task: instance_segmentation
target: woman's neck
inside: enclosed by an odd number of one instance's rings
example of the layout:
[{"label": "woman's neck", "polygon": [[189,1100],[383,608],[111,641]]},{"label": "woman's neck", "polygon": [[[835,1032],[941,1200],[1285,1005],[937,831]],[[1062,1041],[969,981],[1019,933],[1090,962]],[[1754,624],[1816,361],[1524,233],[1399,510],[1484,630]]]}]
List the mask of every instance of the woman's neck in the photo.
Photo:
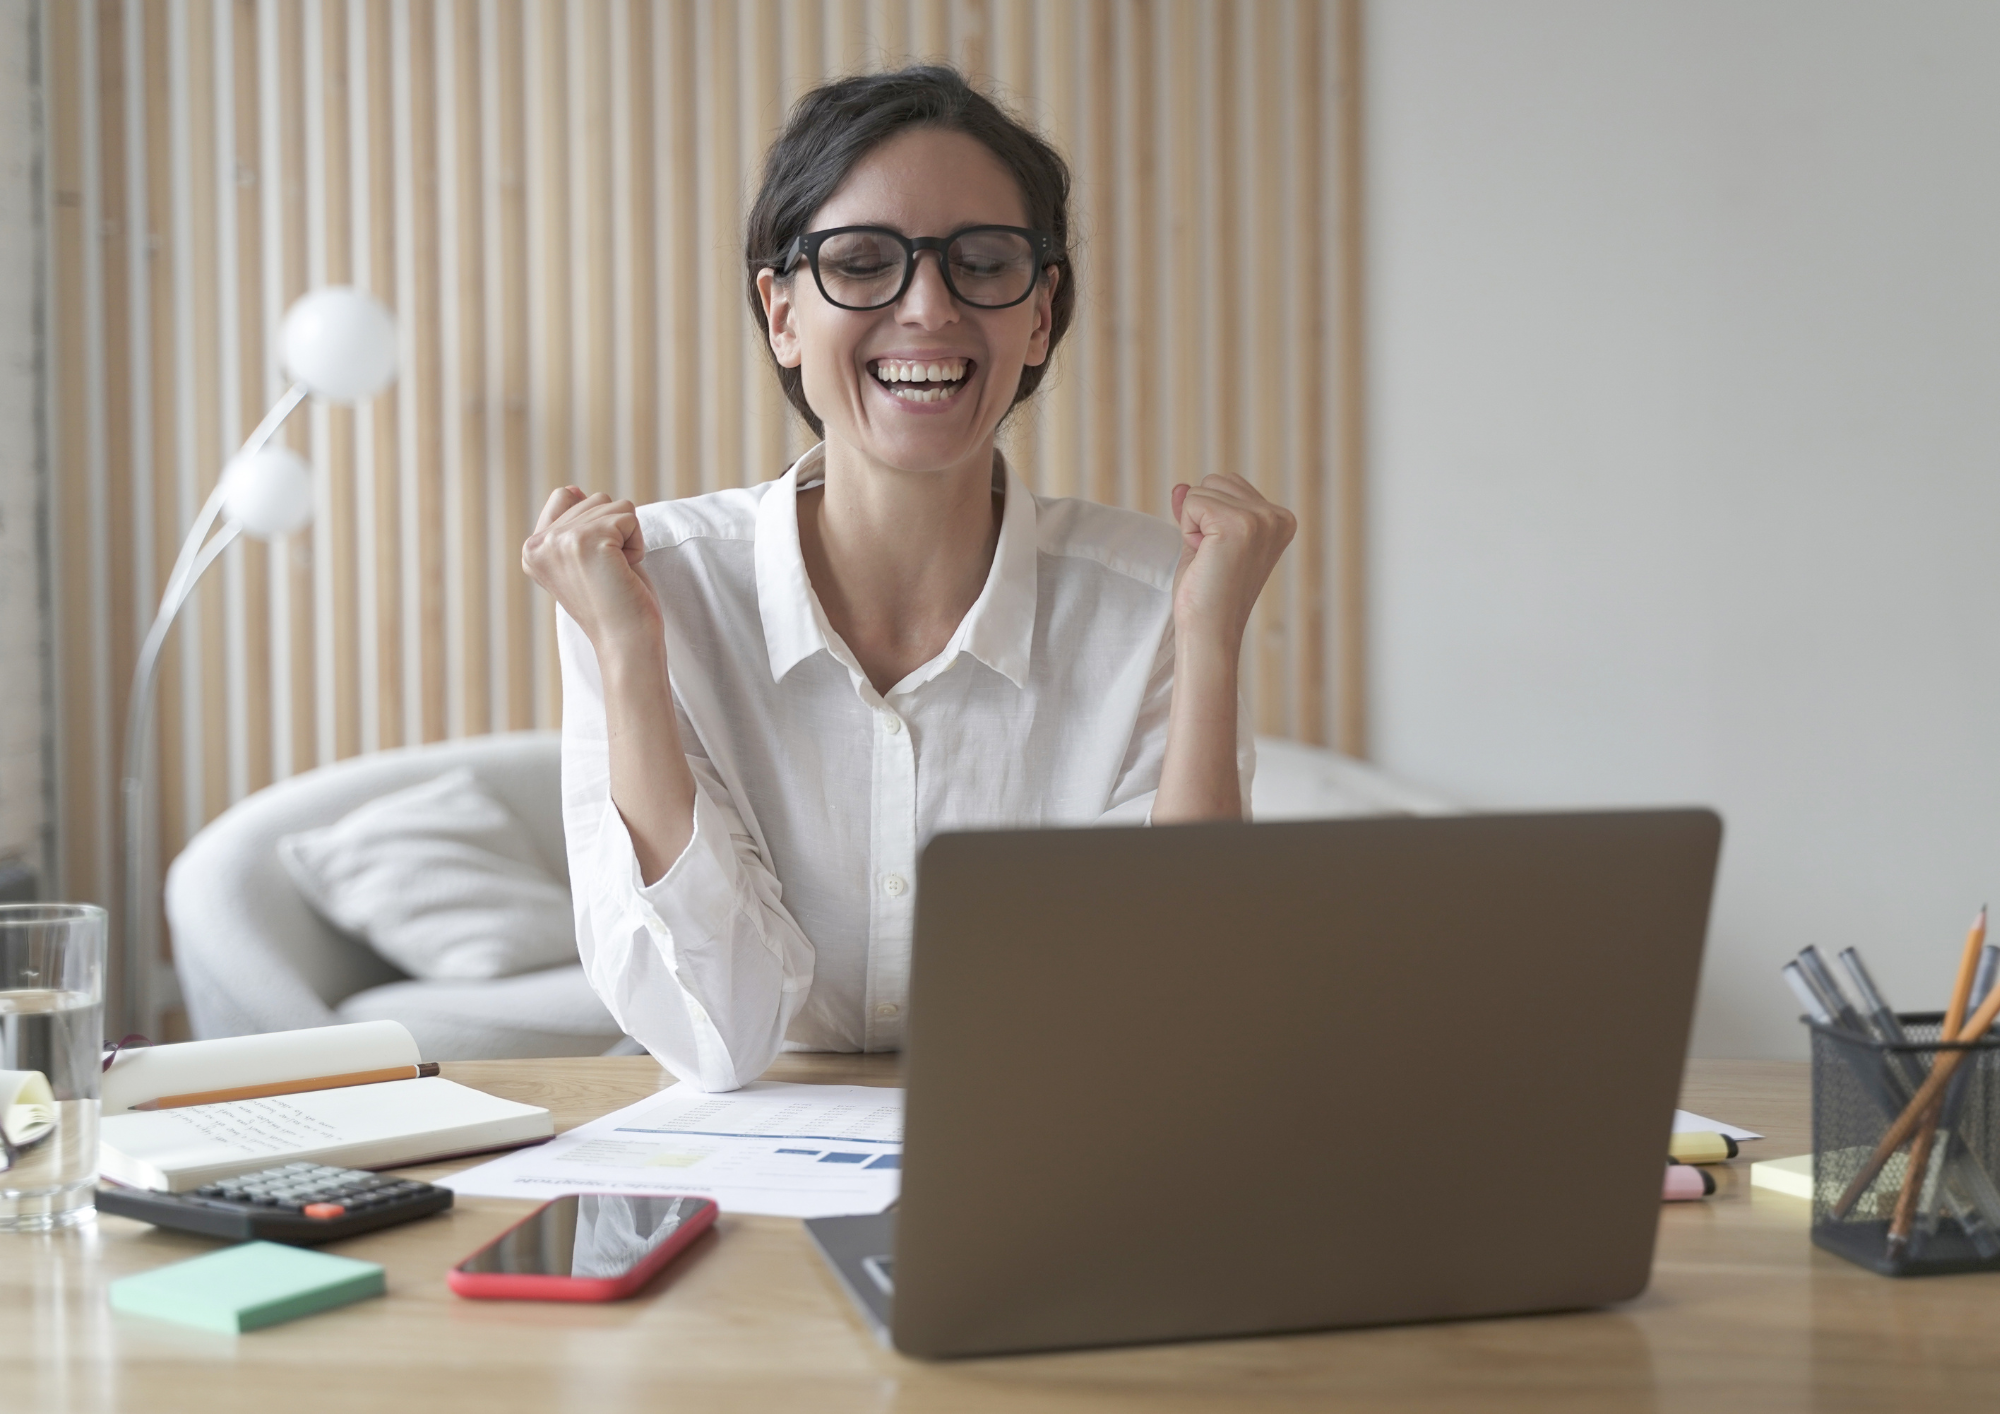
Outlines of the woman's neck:
[{"label": "woman's neck", "polygon": [[885,695],[895,684],[941,652],[983,589],[997,544],[1002,504],[992,493],[993,457],[991,445],[955,469],[913,473],[887,467],[830,440],[824,455],[824,485],[798,496],[800,544],[809,578],[833,628],[853,652],[876,691]]}]

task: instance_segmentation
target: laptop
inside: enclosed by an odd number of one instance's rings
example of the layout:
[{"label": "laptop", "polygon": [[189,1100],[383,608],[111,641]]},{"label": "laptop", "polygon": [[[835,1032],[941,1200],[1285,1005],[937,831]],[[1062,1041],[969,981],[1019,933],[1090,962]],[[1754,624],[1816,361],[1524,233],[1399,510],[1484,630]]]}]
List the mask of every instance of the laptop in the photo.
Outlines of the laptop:
[{"label": "laptop", "polygon": [[1687,1044],[1722,828],[1715,813],[1690,809],[970,833],[937,836],[921,857],[905,1076],[907,1100],[901,1200],[888,1214],[809,1221],[811,1236],[882,1338],[910,1356],[942,1358],[1591,1308],[1636,1297],[1649,1281],[1666,1151]]}]

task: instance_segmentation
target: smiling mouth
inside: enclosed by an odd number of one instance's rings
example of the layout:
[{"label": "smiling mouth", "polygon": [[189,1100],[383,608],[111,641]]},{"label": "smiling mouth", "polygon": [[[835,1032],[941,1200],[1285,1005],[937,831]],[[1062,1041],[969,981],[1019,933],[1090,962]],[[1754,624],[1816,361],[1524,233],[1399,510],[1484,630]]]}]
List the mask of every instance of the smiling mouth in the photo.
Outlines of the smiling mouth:
[{"label": "smiling mouth", "polygon": [[930,362],[896,359],[875,360],[869,364],[870,373],[894,396],[907,402],[932,403],[950,400],[967,381],[976,365],[972,360],[961,358],[945,358]]}]

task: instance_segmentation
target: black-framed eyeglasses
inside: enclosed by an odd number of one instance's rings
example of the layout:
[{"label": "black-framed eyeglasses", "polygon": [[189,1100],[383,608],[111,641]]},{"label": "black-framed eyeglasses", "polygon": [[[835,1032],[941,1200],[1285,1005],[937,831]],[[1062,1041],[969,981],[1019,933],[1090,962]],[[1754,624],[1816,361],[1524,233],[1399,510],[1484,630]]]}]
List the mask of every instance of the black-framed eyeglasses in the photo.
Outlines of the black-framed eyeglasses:
[{"label": "black-framed eyeglasses", "polygon": [[889,228],[870,226],[841,227],[807,233],[796,238],[777,268],[780,275],[792,274],[802,256],[810,266],[821,295],[838,308],[860,311],[884,308],[899,303],[913,281],[919,252],[935,251],[946,287],[958,301],[980,308],[1003,309],[1024,301],[1034,290],[1045,265],[1051,263],[1052,236],[1047,232],[1010,226],[982,225],[964,228],[944,237],[909,237]]}]

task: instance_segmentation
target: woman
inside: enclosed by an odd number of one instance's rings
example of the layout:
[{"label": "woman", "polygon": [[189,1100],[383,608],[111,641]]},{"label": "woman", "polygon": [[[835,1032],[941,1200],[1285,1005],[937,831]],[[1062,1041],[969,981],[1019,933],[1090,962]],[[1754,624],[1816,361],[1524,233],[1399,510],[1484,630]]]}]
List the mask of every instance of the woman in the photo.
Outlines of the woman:
[{"label": "woman", "polygon": [[522,553],[526,570],[556,598],[563,683],[565,821],[583,967],[618,1022],[678,1076],[713,1091],[753,1080],[781,1049],[884,1050],[903,1041],[917,851],[941,828],[1241,819],[1252,762],[1235,672],[1249,611],[1295,528],[1292,517],[1230,473],[1173,489],[1174,525],[1129,511],[1033,496],[994,450],[1000,422],[1037,384],[1076,306],[1068,246],[1068,172],[1058,154],[946,68],[928,67],[836,81],[804,97],[769,154],[746,236],[750,300],[790,401],[824,440],[776,482],[639,508],[570,486],[553,493]]}]

